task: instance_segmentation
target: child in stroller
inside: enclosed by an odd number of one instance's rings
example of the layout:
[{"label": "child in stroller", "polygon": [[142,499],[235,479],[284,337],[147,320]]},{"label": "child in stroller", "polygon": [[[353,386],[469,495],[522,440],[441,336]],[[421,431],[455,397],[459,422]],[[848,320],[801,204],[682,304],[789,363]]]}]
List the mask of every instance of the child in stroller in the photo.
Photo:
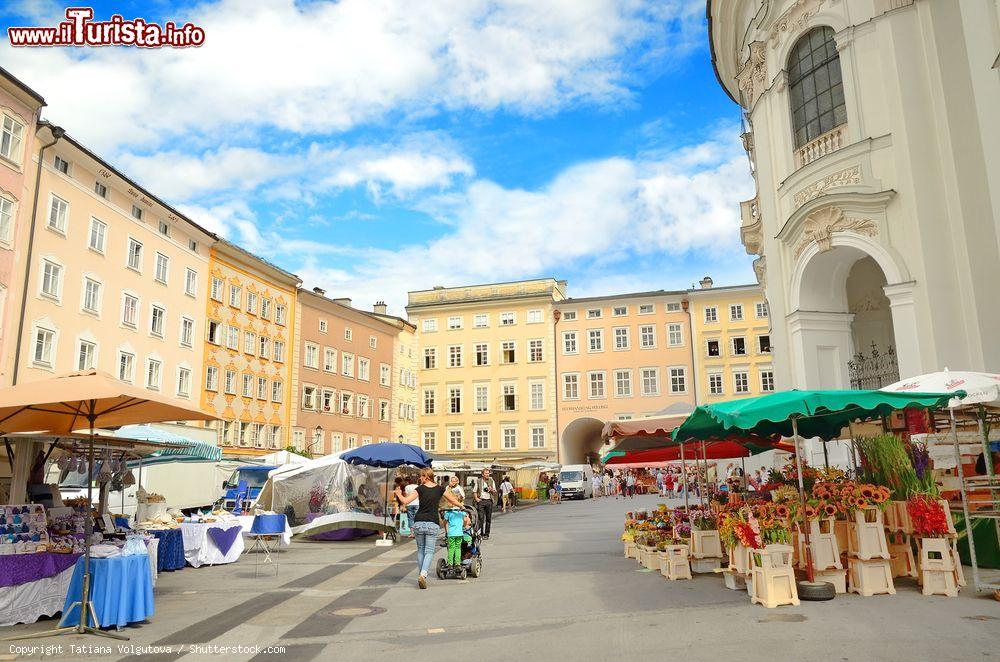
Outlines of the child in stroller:
[{"label": "child in stroller", "polygon": [[[443,511],[443,516],[447,525],[447,536],[439,543],[443,547],[448,548],[448,558],[439,560],[437,568],[438,579],[455,578],[465,579],[468,575],[474,578],[481,576],[483,562],[480,549],[482,538],[478,528],[478,515],[476,510],[472,505]],[[452,531],[461,531],[461,536],[454,547],[449,543],[449,539],[453,537]],[[460,522],[461,529],[452,529],[452,521]]]}]

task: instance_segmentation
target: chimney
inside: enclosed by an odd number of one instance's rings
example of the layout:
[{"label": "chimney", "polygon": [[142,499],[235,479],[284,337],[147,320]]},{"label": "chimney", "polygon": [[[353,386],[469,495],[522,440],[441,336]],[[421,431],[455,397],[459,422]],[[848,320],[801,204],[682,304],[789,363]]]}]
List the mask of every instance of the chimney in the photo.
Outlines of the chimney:
[{"label": "chimney", "polygon": [[441,285],[436,285],[431,289],[436,290],[441,290],[445,289],[445,287]]},{"label": "chimney", "polygon": [[319,287],[314,287],[312,290],[314,293],[320,296],[324,296],[325,294],[325,290]]},{"label": "chimney", "polygon": [[352,307],[352,300],[349,298],[337,298],[333,300],[334,302],[348,307]]},{"label": "chimney", "polygon": [[701,289],[710,289],[713,285],[713,280],[710,276],[706,276],[699,281]]},{"label": "chimney", "polygon": [[384,301],[380,300],[374,304],[373,309],[373,313],[380,315],[387,315],[387,305]]}]

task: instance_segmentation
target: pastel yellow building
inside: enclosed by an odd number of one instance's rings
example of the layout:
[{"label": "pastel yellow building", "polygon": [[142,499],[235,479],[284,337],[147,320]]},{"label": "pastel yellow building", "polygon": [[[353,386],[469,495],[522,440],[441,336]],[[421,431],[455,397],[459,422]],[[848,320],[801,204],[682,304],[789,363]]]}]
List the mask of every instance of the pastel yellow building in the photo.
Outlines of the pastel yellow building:
[{"label": "pastel yellow building", "polygon": [[373,314],[395,326],[397,330],[393,343],[392,419],[391,440],[415,444],[420,444],[417,421],[418,403],[418,359],[419,349],[415,325],[401,318],[387,314],[387,305],[380,300],[374,307]]},{"label": "pastel yellow building", "polygon": [[702,279],[700,289],[688,290],[688,296],[695,328],[695,358],[697,381],[698,403],[702,404],[758,395],[774,391],[774,374],[771,351],[769,310],[761,287],[757,285],[714,287],[710,277]]},{"label": "pastel yellow building", "polygon": [[3,336],[12,349],[11,383],[37,380],[72,371],[95,368],[166,397],[197,406],[202,373],[202,339],[210,249],[215,237],[146,190],[56,127],[41,123],[34,144],[38,150],[25,165],[38,181],[37,201],[21,200],[31,213],[19,228],[16,240],[17,311],[11,317],[11,333]]},{"label": "pastel yellow building", "polygon": [[556,457],[554,332],[553,304],[565,298],[566,281],[542,279],[409,292],[408,318],[417,328],[419,372],[419,432],[422,448],[439,456],[483,460],[552,459]]},{"label": "pastel yellow building", "polygon": [[295,350],[293,346],[297,277],[251,254],[230,242],[220,240],[212,247],[207,292],[204,352],[204,378],[202,384],[202,408],[222,419],[213,423],[225,455],[238,456],[261,455],[288,446],[290,437],[292,376]]},{"label": "pastel yellow building", "polygon": [[565,464],[577,464],[596,454],[601,445],[601,429],[607,420],[621,420],[673,413],[683,414],[694,410],[695,395],[690,325],[684,305],[686,291],[656,291],[587,298],[569,298],[557,303],[557,369],[559,384],[558,417],[560,450],[558,460]]}]

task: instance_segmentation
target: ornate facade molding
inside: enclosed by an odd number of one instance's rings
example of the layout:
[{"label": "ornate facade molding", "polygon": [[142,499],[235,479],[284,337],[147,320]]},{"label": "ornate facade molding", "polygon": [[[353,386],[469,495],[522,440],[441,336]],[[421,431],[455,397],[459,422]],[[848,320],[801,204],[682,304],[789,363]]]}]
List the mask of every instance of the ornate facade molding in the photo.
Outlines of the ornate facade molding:
[{"label": "ornate facade molding", "polygon": [[755,198],[750,200],[741,202],[741,210],[742,224],[740,230],[741,240],[748,254],[753,255],[763,255],[763,235],[762,224],[759,212],[759,198]]},{"label": "ornate facade molding", "polygon": [[804,221],[802,234],[795,249],[794,256],[796,260],[808,246],[816,241],[821,253],[832,249],[832,233],[837,232],[848,232],[863,236],[874,237],[878,236],[878,228],[876,223],[870,219],[854,218],[845,216],[841,208],[833,206],[828,206],[813,212]]},{"label": "ornate facade molding", "polygon": [[810,20],[818,11],[824,0],[796,0],[775,22],[770,31],[768,40],[772,48],[777,48],[780,36],[784,33],[793,31],[798,32],[807,26]]},{"label": "ornate facade molding", "polygon": [[752,266],[758,282],[761,287],[766,288],[766,256],[761,255],[753,261]]},{"label": "ornate facade molding", "polygon": [[861,180],[859,164],[855,166],[833,173],[820,180],[813,183],[795,193],[793,200],[796,209],[800,207],[805,203],[820,196],[825,194],[828,190],[844,186],[859,184]]},{"label": "ornate facade molding", "polygon": [[737,82],[745,97],[747,108],[751,108],[766,86],[766,77],[767,73],[765,43],[756,41],[749,44],[750,55],[747,61],[737,75]]}]

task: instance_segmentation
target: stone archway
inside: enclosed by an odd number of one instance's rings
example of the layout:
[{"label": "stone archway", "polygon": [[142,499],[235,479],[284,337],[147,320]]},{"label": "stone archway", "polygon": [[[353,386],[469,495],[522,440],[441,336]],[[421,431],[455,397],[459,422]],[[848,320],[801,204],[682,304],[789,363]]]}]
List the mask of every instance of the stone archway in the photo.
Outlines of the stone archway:
[{"label": "stone archway", "polygon": [[559,460],[563,465],[576,464],[584,464],[588,462],[587,455],[599,453],[602,443],[601,433],[604,425],[603,421],[588,417],[583,417],[571,421],[563,430],[559,439],[560,449]]}]

